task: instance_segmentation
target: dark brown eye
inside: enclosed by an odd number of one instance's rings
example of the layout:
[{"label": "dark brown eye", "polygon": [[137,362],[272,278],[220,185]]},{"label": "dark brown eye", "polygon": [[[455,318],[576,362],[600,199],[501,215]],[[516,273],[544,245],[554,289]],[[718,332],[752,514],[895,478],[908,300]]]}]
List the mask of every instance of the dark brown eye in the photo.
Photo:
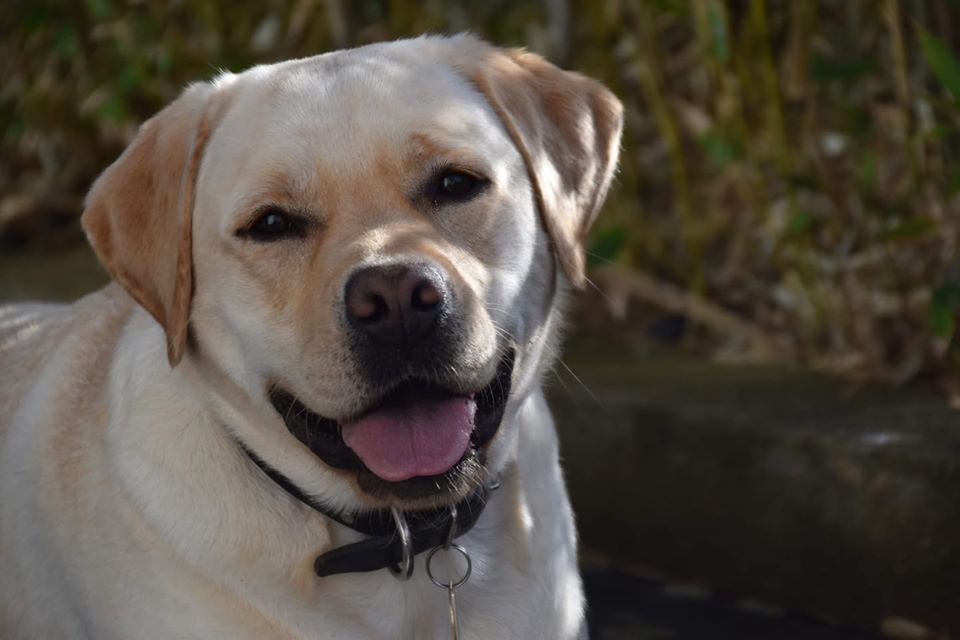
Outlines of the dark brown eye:
[{"label": "dark brown eye", "polygon": [[303,235],[303,229],[299,219],[294,217],[278,207],[270,207],[262,212],[251,225],[242,231],[240,235],[248,237],[256,241],[264,242],[277,240],[293,236],[299,237]]},{"label": "dark brown eye", "polygon": [[434,191],[434,204],[456,203],[468,201],[478,195],[488,181],[468,173],[456,170],[445,170],[437,176]]}]

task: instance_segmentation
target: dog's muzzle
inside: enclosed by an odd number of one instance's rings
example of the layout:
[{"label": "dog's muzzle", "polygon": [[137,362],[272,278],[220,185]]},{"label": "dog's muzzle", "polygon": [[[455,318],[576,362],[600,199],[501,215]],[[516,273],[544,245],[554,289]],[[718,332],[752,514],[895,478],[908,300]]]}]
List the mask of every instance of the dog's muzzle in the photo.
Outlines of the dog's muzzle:
[{"label": "dog's muzzle", "polygon": [[416,378],[409,379],[396,386],[365,411],[347,421],[321,417],[277,384],[270,391],[270,400],[290,432],[323,462],[335,468],[356,471],[360,488],[375,498],[421,499],[436,496],[438,490],[464,494],[463,486],[476,482],[476,472],[483,469],[486,447],[498,432],[510,393],[515,355],[511,348],[500,359],[494,377],[482,388],[470,394],[452,390],[433,381]]}]

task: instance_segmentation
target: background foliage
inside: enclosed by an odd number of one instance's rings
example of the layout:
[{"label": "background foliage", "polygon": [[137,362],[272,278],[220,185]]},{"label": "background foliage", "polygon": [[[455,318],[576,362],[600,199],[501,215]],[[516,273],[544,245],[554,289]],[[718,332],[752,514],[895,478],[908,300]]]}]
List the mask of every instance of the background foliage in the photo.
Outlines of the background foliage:
[{"label": "background foliage", "polygon": [[610,314],[619,318],[668,313],[684,329],[667,333],[719,352],[797,359],[843,372],[902,381],[960,359],[957,320],[960,303],[960,162],[960,62],[957,57],[960,4],[957,0],[738,0],[466,1],[182,0],[166,2],[107,0],[11,0],[2,15],[0,114],[0,229],[7,252],[29,241],[31,231],[55,221],[74,221],[89,181],[124,147],[139,122],[174,97],[186,82],[232,69],[400,36],[471,29],[500,44],[526,46],[563,65],[603,79],[626,102],[627,118],[621,173],[590,247],[595,276]]}]

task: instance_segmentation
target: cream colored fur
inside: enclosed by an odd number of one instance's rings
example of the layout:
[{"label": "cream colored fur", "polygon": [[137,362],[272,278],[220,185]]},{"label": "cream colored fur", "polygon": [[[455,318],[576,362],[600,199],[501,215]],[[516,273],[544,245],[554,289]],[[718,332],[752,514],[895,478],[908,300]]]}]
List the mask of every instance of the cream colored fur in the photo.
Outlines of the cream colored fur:
[{"label": "cream colored fur", "polygon": [[[449,638],[445,595],[418,569],[410,582],[400,583],[385,572],[316,578],[311,566],[318,553],[359,538],[291,498],[250,463],[233,439],[238,436],[271,465],[331,507],[381,507],[358,489],[349,473],[328,468],[288,432],[265,396],[268,383],[279,379],[323,416],[347,416],[376,397],[352,362],[339,321],[344,276],[358,265],[425,255],[448,269],[469,326],[460,353],[450,360],[467,387],[491,378],[503,339],[512,337],[519,348],[511,398],[487,460],[489,475],[503,473],[502,484],[474,529],[460,540],[473,557],[473,577],[457,594],[464,639],[574,639],[582,625],[585,606],[576,561],[576,533],[560,469],[556,434],[540,386],[554,355],[563,291],[583,279],[583,238],[604,197],[616,160],[621,121],[619,102],[597,83],[559,70],[530,54],[496,49],[470,36],[401,41],[261,67],[194,86],[153,120],[92,189],[83,221],[93,245],[116,283],[69,306],[26,305],[0,308],[0,637],[12,640]],[[439,162],[466,166],[490,177],[492,189],[476,202],[432,212],[410,201],[415,187]],[[307,237],[292,243],[253,244],[235,234],[264,203],[296,209],[317,220]]]}]

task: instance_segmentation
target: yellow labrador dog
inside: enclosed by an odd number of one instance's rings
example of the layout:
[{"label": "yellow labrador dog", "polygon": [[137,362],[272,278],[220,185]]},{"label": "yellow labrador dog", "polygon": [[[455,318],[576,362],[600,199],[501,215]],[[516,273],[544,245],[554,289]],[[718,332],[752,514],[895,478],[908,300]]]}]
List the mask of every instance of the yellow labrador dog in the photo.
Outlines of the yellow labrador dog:
[{"label": "yellow labrador dog", "polygon": [[196,84],[144,125],[132,144],[92,187],[82,221],[90,241],[115,283],[69,306],[21,306],[2,309],[0,344],[0,637],[7,639],[360,639],[443,638],[492,639],[573,639],[582,632],[584,611],[573,520],[559,465],[555,432],[541,389],[541,377],[553,358],[564,291],[584,281],[584,238],[604,199],[617,160],[622,106],[604,86],[522,51],[497,49],[470,35],[398,41],[266,66]]}]

